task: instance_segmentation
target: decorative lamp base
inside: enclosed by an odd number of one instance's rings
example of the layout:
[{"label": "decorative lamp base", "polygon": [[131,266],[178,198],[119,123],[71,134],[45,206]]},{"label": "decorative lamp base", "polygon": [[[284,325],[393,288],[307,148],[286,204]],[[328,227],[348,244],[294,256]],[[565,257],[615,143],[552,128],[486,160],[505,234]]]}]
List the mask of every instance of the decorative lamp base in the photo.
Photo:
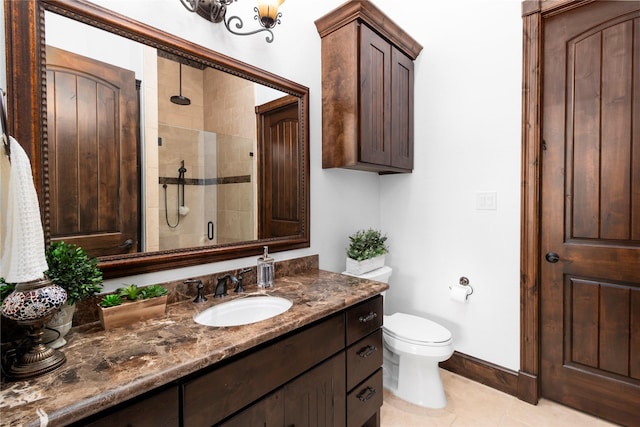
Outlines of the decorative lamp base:
[{"label": "decorative lamp base", "polygon": [[54,370],[63,365],[66,361],[66,357],[61,351],[50,348],[42,343],[42,338],[44,321],[40,322],[36,324],[18,321],[17,323],[27,327],[28,329],[28,337],[31,341],[30,346],[25,352],[21,352],[8,365],[6,369],[7,376],[17,379],[22,379],[37,376]]},{"label": "decorative lamp base", "polygon": [[46,346],[43,342],[43,335],[44,325],[52,318],[54,314],[66,301],[67,295],[63,288],[53,284],[47,277],[27,282],[22,282],[17,284],[13,292],[4,299],[1,308],[2,315],[13,320],[19,325],[26,329],[29,342],[25,347],[17,348],[13,359],[7,360],[6,375],[13,378],[26,378],[40,375],[53,370],[65,363],[66,357],[59,351]]}]

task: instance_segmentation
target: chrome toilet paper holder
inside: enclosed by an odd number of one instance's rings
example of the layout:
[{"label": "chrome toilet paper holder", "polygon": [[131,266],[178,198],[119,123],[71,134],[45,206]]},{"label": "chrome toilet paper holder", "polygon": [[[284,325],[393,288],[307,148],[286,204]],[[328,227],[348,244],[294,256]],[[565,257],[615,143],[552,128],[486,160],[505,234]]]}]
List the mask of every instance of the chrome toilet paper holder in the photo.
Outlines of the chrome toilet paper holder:
[{"label": "chrome toilet paper holder", "polygon": [[[468,287],[470,290],[471,291],[467,293],[465,299],[468,299],[469,296],[473,294],[474,290],[472,286],[471,286],[468,278],[464,276],[463,276],[459,278],[459,283],[461,286]],[[450,289],[453,287],[449,286],[449,290]]]}]

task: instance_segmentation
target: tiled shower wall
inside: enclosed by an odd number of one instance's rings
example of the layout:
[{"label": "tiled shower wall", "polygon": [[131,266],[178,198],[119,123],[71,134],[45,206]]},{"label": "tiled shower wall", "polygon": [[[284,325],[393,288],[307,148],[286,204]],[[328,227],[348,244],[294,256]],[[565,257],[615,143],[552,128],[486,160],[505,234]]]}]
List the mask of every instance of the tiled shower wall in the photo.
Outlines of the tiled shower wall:
[{"label": "tiled shower wall", "polygon": [[[192,101],[187,107],[170,103],[170,97],[180,93],[179,63],[164,58],[156,57],[148,59],[149,69],[153,60],[157,61],[157,86],[153,87],[152,77],[145,76],[150,90],[145,86],[145,111],[154,110],[151,106],[156,102],[157,120],[145,113],[146,203],[146,234],[147,250],[162,250],[180,247],[189,247],[254,239],[256,235],[255,208],[256,204],[255,153],[256,140],[255,97],[253,83],[209,68],[203,70],[185,65],[182,66],[182,94]],[[187,170],[184,200],[189,212],[184,216],[178,216],[178,187],[175,182],[182,159]],[[214,239],[208,238],[209,222],[213,223]],[[167,181],[165,211],[165,192],[162,181]]]}]

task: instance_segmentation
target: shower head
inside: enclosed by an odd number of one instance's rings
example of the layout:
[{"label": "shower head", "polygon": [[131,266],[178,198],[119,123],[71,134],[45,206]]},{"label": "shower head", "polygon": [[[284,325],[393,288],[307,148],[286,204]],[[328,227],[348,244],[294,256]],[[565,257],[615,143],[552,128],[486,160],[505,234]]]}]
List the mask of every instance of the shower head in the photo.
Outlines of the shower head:
[{"label": "shower head", "polygon": [[170,101],[175,104],[180,105],[190,105],[191,102],[190,99],[182,95],[174,95],[176,96],[171,96]]},{"label": "shower head", "polygon": [[180,63],[179,67],[179,87],[180,93],[179,95],[171,96],[170,101],[175,104],[180,105],[190,105],[191,102],[190,99],[182,95],[182,63]]}]

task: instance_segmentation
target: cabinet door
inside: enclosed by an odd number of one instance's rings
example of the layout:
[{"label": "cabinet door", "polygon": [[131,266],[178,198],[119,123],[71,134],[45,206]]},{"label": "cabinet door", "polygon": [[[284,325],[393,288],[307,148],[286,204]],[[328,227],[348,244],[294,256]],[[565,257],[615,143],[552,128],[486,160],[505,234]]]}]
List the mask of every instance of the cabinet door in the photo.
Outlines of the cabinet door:
[{"label": "cabinet door", "polygon": [[337,427],[344,426],[346,421],[345,366],[345,360],[344,351],[293,381],[285,386],[285,426],[326,427]]},{"label": "cabinet door", "polygon": [[412,60],[397,49],[398,48],[392,48],[392,63],[391,68],[392,90],[391,101],[392,133],[391,148],[392,152],[391,159],[391,166],[411,170],[413,169],[414,119],[413,105],[414,101],[414,64]]},{"label": "cabinet door", "polygon": [[220,424],[219,427],[242,427],[255,426],[264,427],[280,427],[284,425],[284,417],[283,394],[283,390],[278,391],[262,399],[237,415]]},{"label": "cabinet door", "polygon": [[361,36],[360,57],[360,134],[359,161],[368,163],[382,165],[391,165],[391,45],[366,25],[360,25]]}]

